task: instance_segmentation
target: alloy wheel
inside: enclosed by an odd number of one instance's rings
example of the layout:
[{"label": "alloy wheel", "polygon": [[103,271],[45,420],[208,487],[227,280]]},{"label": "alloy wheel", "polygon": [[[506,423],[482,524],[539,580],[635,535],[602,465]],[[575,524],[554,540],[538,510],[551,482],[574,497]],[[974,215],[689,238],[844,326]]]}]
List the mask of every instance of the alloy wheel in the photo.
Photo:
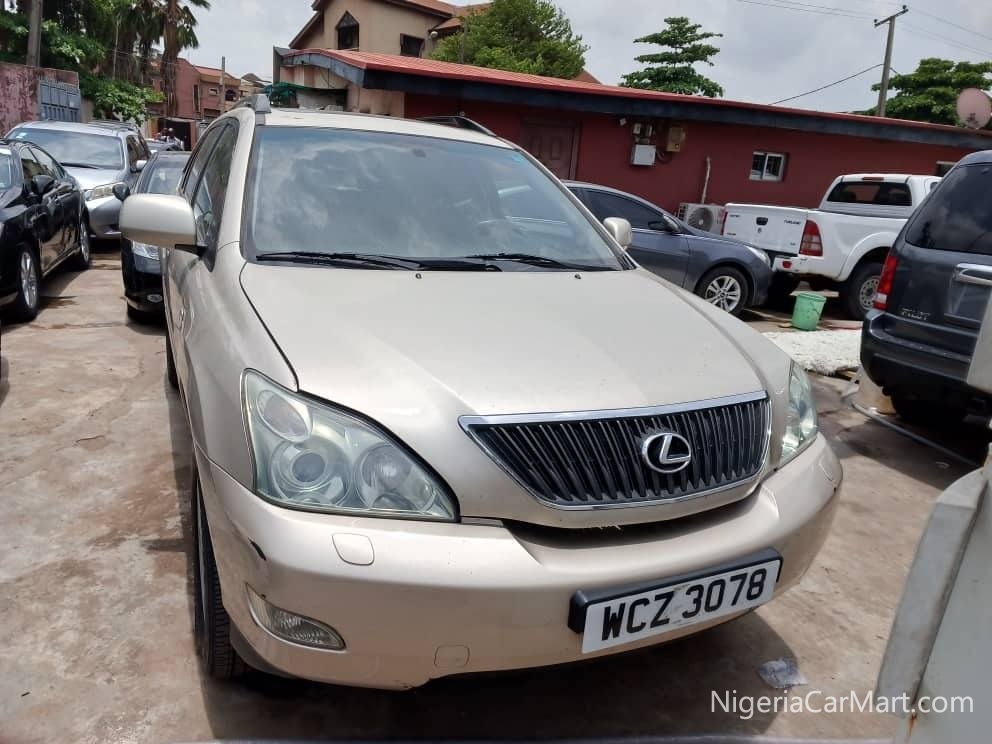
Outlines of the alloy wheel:
[{"label": "alloy wheel", "polygon": [[737,308],[741,301],[743,290],[739,282],[734,276],[722,275],[714,278],[705,289],[704,300],[730,313]]},{"label": "alloy wheel", "polygon": [[79,242],[80,254],[85,262],[88,262],[90,258],[90,241],[87,224],[84,217],[80,217],[78,229],[79,231]]},{"label": "alloy wheel", "polygon": [[38,301],[38,277],[33,256],[30,251],[26,250],[21,254],[20,265],[20,277],[22,293],[24,299],[24,303],[30,308],[36,308]]}]

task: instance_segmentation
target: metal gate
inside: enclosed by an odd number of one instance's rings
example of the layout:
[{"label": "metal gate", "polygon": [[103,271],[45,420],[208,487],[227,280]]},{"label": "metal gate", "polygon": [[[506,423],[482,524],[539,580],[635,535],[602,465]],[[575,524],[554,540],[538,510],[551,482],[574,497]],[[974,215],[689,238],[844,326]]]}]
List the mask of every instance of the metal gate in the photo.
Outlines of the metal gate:
[{"label": "metal gate", "polygon": [[49,80],[40,80],[39,85],[39,110],[40,119],[45,120],[75,122],[81,121],[81,99],[79,87],[70,84]]}]

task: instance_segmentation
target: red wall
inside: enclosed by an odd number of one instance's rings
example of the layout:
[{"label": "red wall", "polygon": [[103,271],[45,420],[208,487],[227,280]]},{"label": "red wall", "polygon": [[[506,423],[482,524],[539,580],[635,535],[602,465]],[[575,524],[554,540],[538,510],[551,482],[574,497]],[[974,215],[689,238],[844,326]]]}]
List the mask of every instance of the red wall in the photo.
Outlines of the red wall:
[{"label": "red wall", "polygon": [[[617,116],[564,112],[548,109],[455,100],[431,96],[406,94],[405,114],[408,118],[462,112],[510,141],[519,141],[520,123],[524,119],[579,124],[580,141],[576,172],[576,179],[599,183],[635,193],[673,212],[681,202],[699,202],[702,192],[708,155],[712,164],[707,199],[708,203],[747,202],[816,207],[830,182],[840,174],[862,172],[884,172],[934,174],[937,161],[956,161],[972,150],[957,148],[759,127],[688,121],[682,152],[672,154],[669,160],[649,167],[629,165],[633,137],[629,126],[621,127]],[[757,150],[785,153],[788,157],[785,176],[782,182],[750,181],[751,154]]]},{"label": "red wall", "polygon": [[0,66],[0,136],[5,135],[7,131],[22,122],[36,120],[40,117],[39,83],[42,79],[65,83],[78,87],[79,83],[78,73],[74,72],[49,68],[35,68],[13,63],[2,62]]}]

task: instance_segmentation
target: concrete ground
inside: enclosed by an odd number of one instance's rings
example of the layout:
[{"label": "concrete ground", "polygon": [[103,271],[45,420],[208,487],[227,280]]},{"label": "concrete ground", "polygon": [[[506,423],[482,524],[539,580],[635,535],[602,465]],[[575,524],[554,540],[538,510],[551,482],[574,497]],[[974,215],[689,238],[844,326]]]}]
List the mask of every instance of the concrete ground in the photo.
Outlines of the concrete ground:
[{"label": "concrete ground", "polygon": [[[883,714],[758,713],[749,719],[712,709],[711,694],[776,695],[755,673],[760,664],[779,658],[795,658],[808,683],[792,693],[864,694],[873,688],[893,613],[915,546],[936,494],[967,470],[840,405],[838,380],[817,379],[822,428],[845,465],[846,481],[832,536],[801,585],[751,615],[686,641],[590,664],[491,676],[441,680],[409,693],[346,689],[256,675],[231,685],[205,679],[195,658],[191,631],[189,483],[190,440],[179,401],[165,383],[163,330],[126,321],[117,255],[97,254],[90,272],[60,274],[44,285],[45,307],[34,324],[3,327],[0,410],[0,743],[169,742],[232,738],[539,738],[721,733],[755,733],[832,738],[885,737],[894,731],[894,720]],[[980,452],[978,428],[956,440]]]}]

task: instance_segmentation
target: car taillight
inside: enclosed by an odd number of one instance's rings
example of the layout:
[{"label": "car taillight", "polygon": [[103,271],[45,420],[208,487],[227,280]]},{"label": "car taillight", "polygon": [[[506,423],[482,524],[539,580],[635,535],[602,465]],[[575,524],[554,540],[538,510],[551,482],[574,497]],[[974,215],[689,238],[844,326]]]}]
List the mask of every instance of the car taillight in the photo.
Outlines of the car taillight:
[{"label": "car taillight", "polygon": [[898,263],[898,259],[894,253],[890,252],[887,256],[880,277],[873,303],[874,308],[880,310],[886,310],[889,296],[891,292],[894,279]]},{"label": "car taillight", "polygon": [[803,255],[814,256],[823,256],[823,250],[821,236],[818,226],[814,221],[807,220],[805,224],[801,241],[799,254]]}]

